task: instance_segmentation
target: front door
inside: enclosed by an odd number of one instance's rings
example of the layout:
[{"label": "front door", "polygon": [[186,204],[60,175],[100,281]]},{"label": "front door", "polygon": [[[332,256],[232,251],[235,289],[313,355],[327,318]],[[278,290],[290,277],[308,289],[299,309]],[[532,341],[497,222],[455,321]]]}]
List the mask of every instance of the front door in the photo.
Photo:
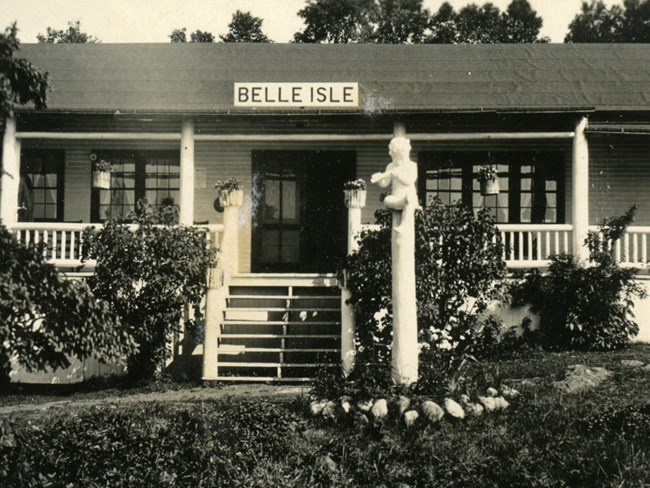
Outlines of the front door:
[{"label": "front door", "polygon": [[355,153],[350,151],[253,151],[253,192],[254,198],[252,272],[334,272],[346,252],[347,212],[343,203],[343,183],[354,178],[356,173],[356,162]]}]

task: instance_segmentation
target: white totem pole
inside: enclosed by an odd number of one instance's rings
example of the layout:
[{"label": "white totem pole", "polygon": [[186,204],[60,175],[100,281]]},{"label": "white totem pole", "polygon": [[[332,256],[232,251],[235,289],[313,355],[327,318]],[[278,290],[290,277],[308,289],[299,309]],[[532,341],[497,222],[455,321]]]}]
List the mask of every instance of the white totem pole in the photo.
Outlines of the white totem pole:
[{"label": "white totem pole", "polygon": [[402,135],[396,135],[391,141],[388,148],[392,161],[383,173],[372,174],[371,182],[383,187],[391,186],[391,192],[384,200],[385,206],[392,211],[391,251],[392,255],[392,294],[393,316],[392,377],[395,384],[408,385],[418,380],[418,354],[415,269],[415,230],[414,213],[419,207],[415,184],[418,173],[417,164],[410,160],[410,141]]}]

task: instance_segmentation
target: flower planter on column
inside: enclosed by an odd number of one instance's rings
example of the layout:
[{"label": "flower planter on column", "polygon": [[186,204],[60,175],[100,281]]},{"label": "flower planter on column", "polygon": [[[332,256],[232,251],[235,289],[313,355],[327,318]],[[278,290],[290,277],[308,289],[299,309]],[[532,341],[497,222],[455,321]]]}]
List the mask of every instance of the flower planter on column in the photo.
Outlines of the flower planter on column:
[{"label": "flower planter on column", "polygon": [[92,180],[93,188],[102,189],[110,189],[111,185],[111,172],[101,171],[92,171]]},{"label": "flower planter on column", "polygon": [[225,207],[232,206],[239,207],[243,206],[243,190],[239,189],[226,189],[224,190],[218,190],[218,196],[221,207]]},{"label": "flower planter on column", "polygon": [[345,189],[344,192],[344,203],[347,208],[364,208],[366,204],[367,191],[360,189]]}]

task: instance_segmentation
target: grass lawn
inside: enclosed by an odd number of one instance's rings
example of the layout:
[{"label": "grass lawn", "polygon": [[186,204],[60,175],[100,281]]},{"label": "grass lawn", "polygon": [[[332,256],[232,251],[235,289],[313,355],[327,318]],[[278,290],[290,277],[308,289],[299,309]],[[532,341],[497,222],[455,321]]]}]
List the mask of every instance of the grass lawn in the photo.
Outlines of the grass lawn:
[{"label": "grass lawn", "polygon": [[[149,387],[126,391],[114,385],[111,390],[93,388],[41,395],[16,390],[0,397],[0,405],[42,404],[42,409],[0,413],[0,487],[26,486],[81,487],[105,486],[278,487],[336,486],[401,487],[473,487],[650,486],[650,371],[622,367],[621,359],[636,359],[650,364],[650,345],[636,345],[626,351],[610,353],[534,353],[513,360],[484,362],[477,373],[480,384],[520,383],[524,379],[535,379],[517,387],[523,395],[508,411],[458,422],[445,421],[435,426],[417,425],[409,431],[394,425],[338,425],[305,415],[309,399],[303,395],[231,396],[203,395],[193,400],[164,400],[162,389]],[[615,375],[595,389],[575,395],[562,394],[552,386],[569,365],[578,363],[606,367]],[[161,393],[161,399],[120,403],[117,399],[136,393]],[[47,402],[67,397],[76,400],[97,400],[91,406],[86,402],[70,403],[64,408],[47,408]]]}]

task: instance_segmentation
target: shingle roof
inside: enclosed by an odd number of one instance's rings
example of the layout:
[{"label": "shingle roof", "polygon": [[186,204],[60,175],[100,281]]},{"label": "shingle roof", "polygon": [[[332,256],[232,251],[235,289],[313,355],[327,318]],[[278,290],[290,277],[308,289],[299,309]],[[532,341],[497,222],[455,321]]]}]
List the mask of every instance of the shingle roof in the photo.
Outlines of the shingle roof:
[{"label": "shingle roof", "polygon": [[52,90],[48,97],[48,110],[100,112],[129,111],[208,113],[251,110],[233,107],[233,82],[358,82],[361,99],[359,111],[473,111],[486,110],[563,111],[576,109],[615,110],[650,110],[650,45],[596,44],[440,45],[324,45],[287,44],[97,44],[23,45],[19,55],[32,61],[39,69],[49,71]]}]

